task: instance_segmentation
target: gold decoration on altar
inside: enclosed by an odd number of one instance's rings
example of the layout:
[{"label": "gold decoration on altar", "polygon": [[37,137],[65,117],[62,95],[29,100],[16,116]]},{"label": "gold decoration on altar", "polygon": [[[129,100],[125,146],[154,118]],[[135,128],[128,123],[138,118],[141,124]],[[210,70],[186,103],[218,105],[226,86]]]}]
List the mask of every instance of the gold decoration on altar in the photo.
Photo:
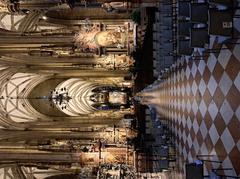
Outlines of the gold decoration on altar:
[{"label": "gold decoration on altar", "polygon": [[94,52],[97,48],[98,47],[96,43],[95,42],[95,35],[100,31],[99,27],[95,25],[96,26],[93,26],[89,29],[82,29],[76,36],[75,40],[75,44],[77,47],[83,49],[81,50],[88,52],[86,51]]},{"label": "gold decoration on altar", "polygon": [[126,47],[127,43],[128,35],[129,35],[127,31],[125,26],[120,26],[114,30],[110,30],[100,31],[100,29],[99,25],[92,25],[90,28],[86,29],[83,28],[76,36],[75,39],[75,44],[79,49],[80,47],[83,51],[87,51],[94,52],[100,47],[111,47],[122,48]]},{"label": "gold decoration on altar", "polygon": [[110,47],[114,46],[120,48],[122,48],[126,46],[126,34],[123,32],[121,32],[113,30],[107,30],[109,31],[104,31],[100,32],[95,35],[95,41],[98,46],[103,47]]},{"label": "gold decoration on altar", "polygon": [[120,55],[108,55],[102,58],[97,59],[99,67],[101,67],[109,69],[115,69],[128,70],[129,68],[129,67],[133,66],[135,61],[134,60],[134,59],[124,54]]},{"label": "gold decoration on altar", "polygon": [[109,102],[111,103],[122,104],[126,104],[127,102],[127,94],[123,92],[113,91],[114,92],[110,92],[109,95]]}]

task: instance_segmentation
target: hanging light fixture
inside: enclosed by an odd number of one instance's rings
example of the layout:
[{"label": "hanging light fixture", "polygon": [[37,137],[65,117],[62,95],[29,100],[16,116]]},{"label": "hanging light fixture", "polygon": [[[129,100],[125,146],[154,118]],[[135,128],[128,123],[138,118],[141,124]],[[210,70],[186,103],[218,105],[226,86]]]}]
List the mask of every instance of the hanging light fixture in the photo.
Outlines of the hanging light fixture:
[{"label": "hanging light fixture", "polygon": [[67,89],[65,87],[58,89],[53,89],[55,90],[51,91],[51,96],[49,97],[49,101],[50,101],[54,104],[58,106],[63,110],[67,108],[68,102],[72,99],[69,95]]}]

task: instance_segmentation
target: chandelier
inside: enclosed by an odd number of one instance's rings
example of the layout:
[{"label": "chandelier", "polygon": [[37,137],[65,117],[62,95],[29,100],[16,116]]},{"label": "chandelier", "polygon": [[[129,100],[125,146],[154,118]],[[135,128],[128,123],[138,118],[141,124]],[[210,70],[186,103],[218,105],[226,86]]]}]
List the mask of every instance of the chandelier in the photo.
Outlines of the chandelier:
[{"label": "chandelier", "polygon": [[56,105],[57,106],[58,106],[63,110],[67,108],[68,102],[72,99],[68,94],[68,92],[66,88],[64,87],[65,88],[55,89],[49,93],[51,93],[51,96],[49,97],[49,101]]}]

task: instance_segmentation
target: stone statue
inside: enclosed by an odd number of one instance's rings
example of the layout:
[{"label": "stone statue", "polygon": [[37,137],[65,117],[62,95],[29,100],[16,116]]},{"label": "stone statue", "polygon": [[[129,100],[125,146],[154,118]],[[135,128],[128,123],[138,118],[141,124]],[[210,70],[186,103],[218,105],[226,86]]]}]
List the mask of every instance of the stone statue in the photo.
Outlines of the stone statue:
[{"label": "stone statue", "polygon": [[0,0],[0,12],[9,12],[7,5],[7,2],[3,0]]},{"label": "stone statue", "polygon": [[107,12],[120,13],[125,13],[127,10],[127,2],[112,2],[108,3],[104,3],[102,4],[102,8],[106,10]]}]

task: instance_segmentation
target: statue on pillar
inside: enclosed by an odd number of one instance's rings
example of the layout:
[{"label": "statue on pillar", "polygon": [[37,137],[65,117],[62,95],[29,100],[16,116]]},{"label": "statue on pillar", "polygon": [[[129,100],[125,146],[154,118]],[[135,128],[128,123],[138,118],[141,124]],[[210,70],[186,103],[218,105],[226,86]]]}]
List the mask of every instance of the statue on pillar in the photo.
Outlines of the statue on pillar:
[{"label": "statue on pillar", "polygon": [[128,7],[128,3],[126,2],[110,2],[108,3],[104,3],[102,4],[102,8],[106,10],[107,12],[118,13],[126,13]]},{"label": "statue on pillar", "polygon": [[0,12],[9,12],[7,4],[8,3],[4,0],[0,0]]}]

